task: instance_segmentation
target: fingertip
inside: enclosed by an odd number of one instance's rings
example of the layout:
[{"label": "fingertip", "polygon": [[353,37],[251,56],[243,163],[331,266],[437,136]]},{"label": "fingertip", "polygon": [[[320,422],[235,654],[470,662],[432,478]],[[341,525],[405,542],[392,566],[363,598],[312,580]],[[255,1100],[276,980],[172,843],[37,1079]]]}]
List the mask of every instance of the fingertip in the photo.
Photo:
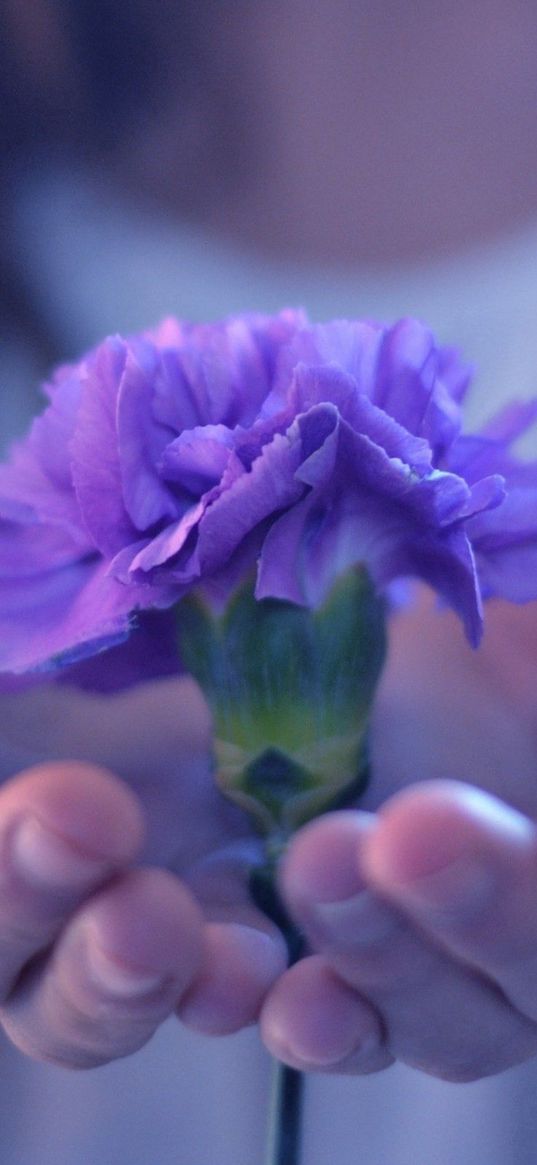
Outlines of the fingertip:
[{"label": "fingertip", "polygon": [[346,810],[329,814],[310,823],[301,829],[292,840],[281,864],[279,879],[282,892],[291,905],[299,907],[309,902],[335,901],[349,897],[359,891],[364,884],[360,872],[360,853],[365,837],[373,827],[374,819],[372,815],[364,812]]},{"label": "fingertip", "polygon": [[119,875],[91,896],[61,931],[51,958],[33,965],[21,986],[12,994],[4,1011],[4,1024],[13,1041],[26,1053],[62,1066],[92,1068],[139,1050],[151,1037],[159,1025],[173,1013],[178,1000],[193,981],[201,962],[203,946],[203,925],[201,911],[187,889],[172,875],[160,869],[135,869]]},{"label": "fingertip", "polygon": [[286,966],[286,953],[284,941],[277,936],[244,924],[214,922],[206,925],[204,957],[199,974],[180,1002],[177,1013],[182,1022],[192,1029],[208,1035],[230,1035],[255,1022],[267,992]]},{"label": "fingertip", "polygon": [[113,886],[110,892],[105,891],[100,898],[89,902],[85,911],[81,912],[81,925],[106,958],[122,967],[133,967],[148,976],[155,975],[170,979],[177,987],[177,997],[190,986],[202,961],[203,947],[203,920],[200,908],[187,888],[173,875],[163,869],[144,869],[127,871]]},{"label": "fingertip", "polygon": [[374,1071],[392,1062],[383,1046],[383,1036],[379,1017],[372,1007],[340,979],[321,956],[313,955],[294,965],[277,982],[265,1001],[260,1018],[261,1036],[269,1051],[277,1058],[297,1069],[307,1071]]},{"label": "fingertip", "polygon": [[397,793],[379,811],[377,828],[366,839],[362,857],[364,872],[380,888],[389,889],[396,884],[416,881],[464,859],[495,855],[500,861],[504,852],[508,861],[513,853],[513,846],[519,851],[526,851],[535,845],[535,829],[531,822],[516,810],[481,789],[453,781],[435,781],[421,784]]},{"label": "fingertip", "polygon": [[2,805],[5,813],[20,816],[28,813],[38,820],[41,826],[64,840],[88,859],[110,861],[120,865],[129,861],[139,852],[143,843],[145,828],[142,806],[133,791],[116,775],[100,766],[76,760],[64,760],[37,765],[12,779],[2,792]]}]

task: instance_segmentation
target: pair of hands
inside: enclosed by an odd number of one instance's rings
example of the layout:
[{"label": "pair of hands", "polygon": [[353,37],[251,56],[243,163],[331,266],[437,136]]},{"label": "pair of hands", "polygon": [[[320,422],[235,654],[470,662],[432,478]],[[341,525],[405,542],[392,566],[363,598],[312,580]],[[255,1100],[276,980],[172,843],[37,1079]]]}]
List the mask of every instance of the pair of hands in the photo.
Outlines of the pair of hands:
[{"label": "pair of hands", "polygon": [[491,608],[485,648],[472,655],[449,614],[440,616],[425,604],[393,621],[391,655],[379,695],[373,737],[373,782],[359,811],[328,815],[300,831],[289,848],[281,872],[281,889],[292,914],[307,936],[310,953],[288,971],[282,937],[250,903],[246,876],[261,849],[243,817],[216,794],[209,771],[210,728],[202,700],[190,680],[163,680],[110,698],[54,687],[3,698],[0,707],[1,765],[6,782],[0,790],[0,1013],[6,1033],[25,1053],[65,1065],[86,1068],[130,1053],[143,1045],[169,1013],[204,1033],[225,1034],[257,1021],[269,1051],[303,1070],[364,1073],[381,1070],[398,1058],[432,1075],[463,1081],[497,1072],[537,1054],[537,828],[537,719],[531,705],[537,672],[537,622],[534,609]]}]

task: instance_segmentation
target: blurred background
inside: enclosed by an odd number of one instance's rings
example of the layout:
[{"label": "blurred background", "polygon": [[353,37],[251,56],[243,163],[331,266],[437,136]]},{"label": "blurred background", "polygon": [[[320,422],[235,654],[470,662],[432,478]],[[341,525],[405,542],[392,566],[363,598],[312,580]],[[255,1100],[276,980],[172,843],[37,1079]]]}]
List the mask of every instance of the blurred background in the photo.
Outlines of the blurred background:
[{"label": "blurred background", "polygon": [[[3,0],[0,10],[0,444],[4,450],[39,404],[38,385],[55,362],[73,359],[109,332],[132,332],[170,315],[207,320],[240,310],[273,311],[287,304],[305,306],[314,319],[366,315],[387,320],[417,314],[477,365],[471,420],[485,416],[505,398],[537,393],[537,8],[533,0],[428,0],[228,0]],[[2,1159],[8,1165],[118,1165],[253,1165],[261,1153],[264,1072],[254,1033],[211,1046],[168,1025],[147,1050],[129,1062],[77,1077],[25,1061],[7,1045],[1,1050],[0,1131]],[[308,1086],[307,1164],[377,1165],[532,1165],[535,1160],[535,1068],[531,1064],[502,1078],[460,1088],[401,1069],[362,1081],[313,1078]]]},{"label": "blurred background", "polygon": [[275,310],[285,304],[303,304],[315,318],[364,314],[388,319],[415,313],[464,350],[480,369],[483,401],[506,385],[523,395],[533,391],[527,353],[536,359],[534,274],[537,257],[537,151],[534,144],[537,97],[537,7],[529,0],[468,0],[467,4],[353,0],[234,0],[129,0],[4,0],[0,14],[1,223],[0,244],[1,395],[16,430],[23,426],[36,385],[54,361],[72,358],[109,332],[137,330],[171,313],[188,318],[212,318],[243,309]]}]

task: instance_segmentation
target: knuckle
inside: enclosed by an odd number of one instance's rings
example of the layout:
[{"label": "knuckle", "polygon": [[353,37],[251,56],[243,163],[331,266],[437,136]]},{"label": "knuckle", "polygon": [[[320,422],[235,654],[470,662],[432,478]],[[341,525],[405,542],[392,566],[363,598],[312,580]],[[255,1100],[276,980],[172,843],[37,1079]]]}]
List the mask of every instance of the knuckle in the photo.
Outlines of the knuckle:
[{"label": "knuckle", "polygon": [[60,1067],[76,1069],[88,1069],[100,1066],[137,1050],[144,1045],[153,1034],[161,1017],[133,1015],[118,1015],[116,1006],[102,1000],[95,1008],[65,1003],[53,1012],[40,1001],[21,1009],[7,1007],[0,1017],[1,1023],[7,1037],[16,1048],[29,1058]]},{"label": "knuckle", "polygon": [[32,1024],[11,1023],[5,1019],[2,1025],[6,1035],[15,1048],[27,1057],[38,1062],[66,1069],[88,1069],[100,1066],[110,1061],[113,1057],[107,1052],[67,1039],[62,1039],[52,1033],[38,1033]]},{"label": "knuckle", "polygon": [[11,912],[9,916],[0,920],[0,999],[5,997],[28,966],[37,962],[41,954],[47,950],[59,924],[58,920],[38,918],[33,915],[26,916],[22,913],[18,915]]}]

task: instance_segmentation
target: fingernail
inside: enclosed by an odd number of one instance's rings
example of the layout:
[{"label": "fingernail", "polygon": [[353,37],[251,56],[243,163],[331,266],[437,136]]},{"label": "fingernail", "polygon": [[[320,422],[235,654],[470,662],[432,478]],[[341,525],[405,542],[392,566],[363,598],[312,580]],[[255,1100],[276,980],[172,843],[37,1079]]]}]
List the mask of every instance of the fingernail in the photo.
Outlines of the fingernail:
[{"label": "fingernail", "polygon": [[371,1036],[357,1040],[350,1037],[341,1047],[337,1055],[328,1053],[324,1056],[319,1055],[309,1059],[310,1068],[326,1069],[338,1067],[348,1069],[361,1063],[366,1062],[379,1053],[379,1039]]},{"label": "fingernail", "polygon": [[353,1016],[350,1009],[344,1023],[330,1024],[325,1033],[324,1050],[319,1045],[319,1030],[315,1040],[317,1047],[313,1051],[310,1037],[306,1041],[296,1032],[291,1036],[286,1025],[285,1029],[272,1021],[269,1027],[265,1025],[265,1036],[268,1040],[273,1055],[284,1062],[294,1064],[312,1070],[321,1070],[366,1060],[379,1050],[379,1035],[358,1033],[353,1022]]},{"label": "fingernail", "polygon": [[97,871],[106,869],[106,864],[102,860],[86,857],[74,848],[69,842],[45,826],[36,817],[27,817],[20,823],[13,836],[11,846],[12,861],[23,876],[41,884],[60,886],[64,885],[83,884],[95,879]]},{"label": "fingernail", "polygon": [[417,877],[410,881],[402,883],[401,898],[412,900],[413,905],[428,912],[432,910],[444,916],[475,913],[489,903],[495,891],[496,880],[491,870],[476,858],[469,856],[461,856],[442,868]]},{"label": "fingernail", "polygon": [[129,998],[151,993],[161,988],[164,984],[164,978],[161,974],[147,973],[135,970],[120,963],[103,950],[101,946],[94,941],[88,946],[87,959],[90,975],[95,984],[102,990],[109,994],[124,998]]},{"label": "fingernail", "polygon": [[369,891],[365,889],[350,898],[334,902],[316,902],[313,907],[314,924],[320,939],[345,947],[354,948],[379,944],[387,940],[400,928],[401,924],[395,912],[383,904]]}]

